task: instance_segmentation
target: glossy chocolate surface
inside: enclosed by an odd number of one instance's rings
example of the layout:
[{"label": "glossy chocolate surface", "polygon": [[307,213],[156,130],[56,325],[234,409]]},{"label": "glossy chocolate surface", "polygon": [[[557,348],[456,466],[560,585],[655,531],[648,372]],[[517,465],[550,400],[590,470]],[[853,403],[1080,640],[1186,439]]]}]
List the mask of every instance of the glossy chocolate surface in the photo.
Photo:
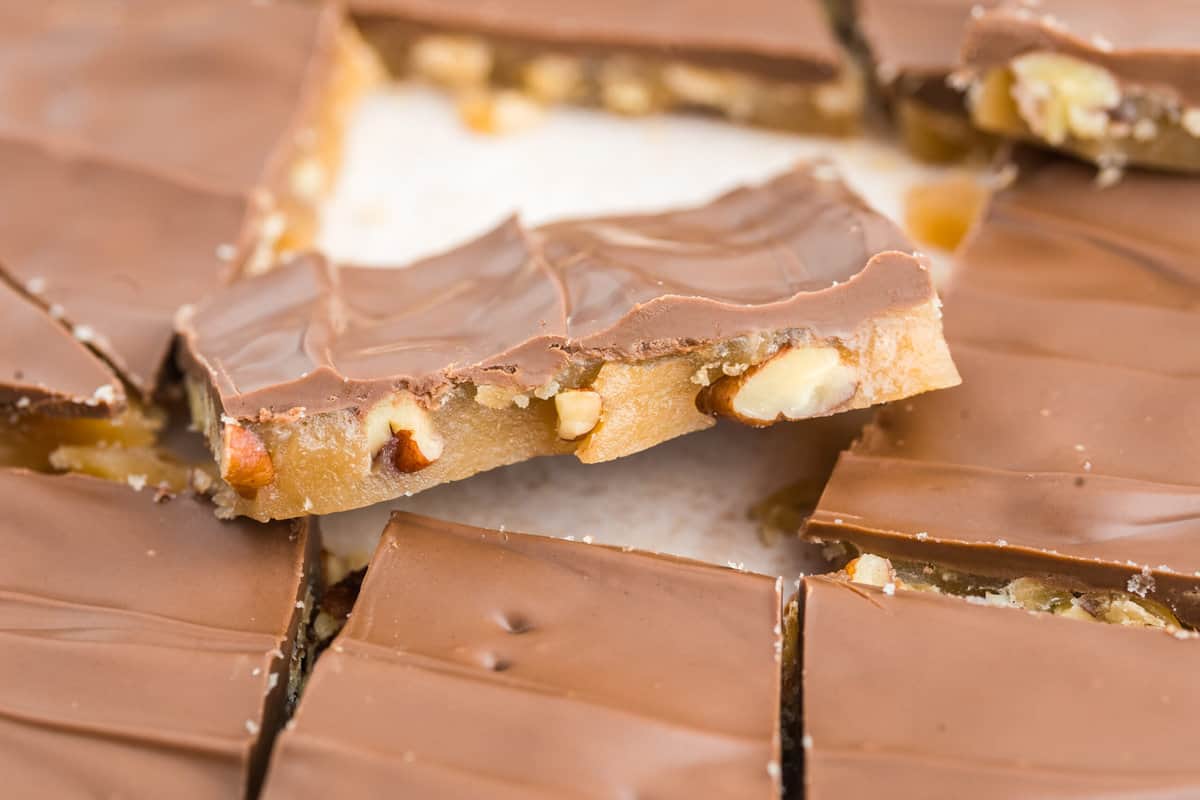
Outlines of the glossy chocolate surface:
[{"label": "glossy chocolate surface", "polygon": [[804,712],[807,797],[816,800],[853,797],[996,800],[1018,797],[1077,800],[1099,797],[1192,797],[1200,794],[1200,771],[1192,754],[1200,716],[1200,694],[1194,691],[1194,675],[1200,667],[1200,641],[1160,631],[1101,624],[972,604],[958,598],[899,589],[893,594],[826,578],[807,578],[803,590]]},{"label": "glossy chocolate surface", "polygon": [[0,565],[0,762],[7,797],[148,796],[202,798],[241,796],[258,765],[261,738],[278,720],[287,681],[288,652],[306,582],[310,542],[307,526],[217,521],[209,503],[185,495],[155,503],[152,491],[136,492],[128,486],[79,476],[48,476],[4,469],[0,474],[0,494],[8,501],[0,532],[4,555]]},{"label": "glossy chocolate surface", "polygon": [[536,536],[484,530],[397,512],[384,533],[347,626],[321,658],[288,731],[280,736],[264,797],[282,798],[346,792],[424,797],[548,798],[553,797],[772,798],[778,795],[779,587],[774,579],[680,559]]},{"label": "glossy chocolate surface", "polygon": [[458,382],[494,384],[525,390],[543,384],[571,361],[653,358],[744,335],[782,330],[803,330],[816,337],[846,335],[870,319],[928,305],[936,297],[926,265],[892,224],[871,210],[822,164],[800,166],[763,185],[738,189],[698,208],[661,214],[566,221],[529,230],[514,219],[467,245],[402,268],[374,269],[335,265],[316,255],[303,256],[265,276],[230,287],[181,320],[185,368],[215,389],[225,413],[241,417],[305,407],[309,413],[355,407],[402,388],[431,396]]}]

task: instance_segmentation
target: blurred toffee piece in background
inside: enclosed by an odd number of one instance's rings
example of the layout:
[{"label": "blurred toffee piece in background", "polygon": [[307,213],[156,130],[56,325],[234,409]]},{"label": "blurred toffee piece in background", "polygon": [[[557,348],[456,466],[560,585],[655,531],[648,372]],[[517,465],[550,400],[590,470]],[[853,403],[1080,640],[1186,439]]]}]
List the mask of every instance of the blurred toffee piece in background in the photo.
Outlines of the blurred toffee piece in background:
[{"label": "blurred toffee piece in background", "polygon": [[424,78],[458,93],[466,121],[483,130],[502,129],[514,115],[525,116],[542,104],[582,103],[633,116],[671,109],[702,110],[751,124],[808,132],[848,134],[857,130],[865,99],[860,73],[832,32],[818,0],[751,0],[734,5],[714,0],[704,2],[617,0],[601,3],[573,0],[518,0],[502,3],[479,0],[353,0],[349,7],[394,73]]}]

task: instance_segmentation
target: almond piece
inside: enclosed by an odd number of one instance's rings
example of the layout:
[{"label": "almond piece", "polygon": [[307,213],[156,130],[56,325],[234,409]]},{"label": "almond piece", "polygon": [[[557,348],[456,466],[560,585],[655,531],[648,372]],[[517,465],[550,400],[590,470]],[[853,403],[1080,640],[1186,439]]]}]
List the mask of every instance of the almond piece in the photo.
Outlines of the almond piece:
[{"label": "almond piece", "polygon": [[888,559],[871,554],[863,554],[848,563],[845,568],[846,575],[851,582],[879,587],[895,583],[895,575],[892,565]]},{"label": "almond piece", "polygon": [[843,363],[836,347],[793,347],[780,352],[767,361],[753,367],[740,376],[730,376],[718,380],[697,399],[711,413],[730,417],[748,425],[765,426],[781,420],[796,420],[831,413],[851,399],[857,390],[857,377],[854,368]]},{"label": "almond piece", "polygon": [[589,390],[569,390],[560,392],[554,396],[555,407],[558,415],[557,432],[559,438],[570,441],[580,438],[593,430],[599,422],[602,408],[602,399],[599,393]]},{"label": "almond piece", "polygon": [[439,460],[444,448],[444,441],[434,426],[429,413],[409,394],[399,394],[378,403],[368,414],[364,422],[368,448],[373,459],[390,442],[395,442],[391,460],[398,471],[408,473],[418,471]]},{"label": "almond piece", "polygon": [[275,472],[269,452],[260,437],[253,431],[235,423],[227,423],[222,430],[222,449],[220,461],[221,477],[242,496],[252,496],[257,489],[271,484],[275,477]]}]

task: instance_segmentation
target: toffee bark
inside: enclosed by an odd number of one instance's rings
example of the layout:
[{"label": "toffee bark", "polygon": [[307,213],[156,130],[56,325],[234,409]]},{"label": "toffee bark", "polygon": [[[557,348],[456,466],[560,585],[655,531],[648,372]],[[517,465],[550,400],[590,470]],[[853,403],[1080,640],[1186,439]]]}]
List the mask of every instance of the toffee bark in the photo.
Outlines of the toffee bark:
[{"label": "toffee bark", "polygon": [[236,284],[178,320],[195,421],[207,433],[229,488],[217,496],[225,512],[267,519],[336,511],[384,500],[538,455],[571,452],[587,463],[612,459],[713,424],[717,413],[754,425],[835,413],[954,384],[958,377],[941,337],[940,309],[926,264],[897,231],[819,164],[800,167],[761,186],[739,189],[698,208],[664,214],[569,221],[531,230],[513,220],[464,247],[397,270],[334,265],[317,255],[307,255],[259,279]]}]

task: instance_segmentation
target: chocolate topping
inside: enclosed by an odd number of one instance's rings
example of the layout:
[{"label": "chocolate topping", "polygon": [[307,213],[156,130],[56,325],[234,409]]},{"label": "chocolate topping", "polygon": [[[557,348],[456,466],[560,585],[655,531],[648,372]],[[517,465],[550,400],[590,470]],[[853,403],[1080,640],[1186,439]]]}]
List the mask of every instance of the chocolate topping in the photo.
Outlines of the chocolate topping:
[{"label": "chocolate topping", "polygon": [[963,63],[974,68],[1000,67],[1026,52],[1053,51],[1079,58],[1108,69],[1123,85],[1160,93],[1186,106],[1200,105],[1200,29],[1195,25],[1197,10],[1194,0],[1145,0],[1132,7],[1123,3],[1105,3],[1092,0],[1041,0],[1037,4],[1011,3],[979,15],[968,25],[963,48]]},{"label": "chocolate topping", "polygon": [[99,351],[131,385],[147,396],[153,393],[172,344],[173,318],[178,308],[214,290],[232,267],[218,256],[228,247],[230,262],[248,247],[251,231],[242,231],[249,204],[239,195],[214,192],[137,170],[70,148],[0,137],[0,268],[18,285],[24,286],[72,330],[77,338]]},{"label": "chocolate topping", "polygon": [[957,598],[899,590],[893,594],[824,578],[807,578],[804,587],[804,712],[807,797],[813,800],[850,797],[921,798],[925,800],[975,798],[1190,797],[1200,794],[1200,773],[1194,757],[1193,733],[1200,706],[1193,678],[1200,666],[1200,641],[1177,639],[1164,632],[1076,621],[1050,615],[974,605]]},{"label": "chocolate topping", "polygon": [[330,64],[341,15],[335,4],[212,0],[44,0],[4,4],[0,11],[0,132],[41,140],[67,140],[147,170],[185,178],[220,191],[249,192],[275,179],[299,126],[319,87],[313,79]]},{"label": "chocolate topping", "polygon": [[0,333],[0,407],[37,412],[104,415],[120,409],[124,402],[124,394],[119,381],[105,364],[47,314],[6,283],[0,280],[0,316],[3,320],[3,329]]},{"label": "chocolate topping", "polygon": [[432,797],[547,798],[583,794],[608,797],[749,798],[778,796],[779,588],[773,579],[674,558],[534,536],[494,532],[397,512],[384,534],[348,624],[317,665],[290,729],[281,736],[267,781],[267,799],[326,793]]},{"label": "chocolate topping", "polygon": [[286,658],[304,590],[310,539],[305,523],[295,527],[216,521],[208,504],[186,496],[156,504],[149,493],[86,477],[41,475],[0,470],[0,493],[6,500],[0,540],[0,764],[8,797],[114,796],[241,797],[279,713],[288,670]]},{"label": "chocolate topping", "polygon": [[999,0],[857,0],[859,29],[869,47],[881,74],[917,79],[944,80],[958,65],[964,29],[974,9],[995,4]]},{"label": "chocolate topping", "polygon": [[313,412],[352,407],[403,387],[428,396],[462,380],[525,389],[543,384],[571,359],[646,359],[744,335],[777,330],[799,330],[818,337],[846,335],[873,316],[904,312],[935,300],[929,273],[897,229],[826,173],[829,164],[802,166],[761,186],[735,190],[700,208],[670,213],[561,222],[530,230],[513,219],[468,245],[400,269],[374,269],[334,265],[315,255],[306,255],[261,278],[230,287],[181,320],[185,363],[216,389],[226,413],[250,417],[263,408],[279,413],[300,405]]},{"label": "chocolate topping", "polygon": [[807,530],[820,538],[848,540],[863,548],[918,561],[938,561],[981,574],[1066,574],[1090,583],[1121,588],[1135,575],[1193,625],[1200,620],[1200,564],[1195,555],[1200,486],[1200,361],[1195,344],[1200,328],[1200,235],[1185,217],[1200,199],[1200,182],[1163,175],[1130,174],[1116,187],[1098,190],[1087,167],[1059,162],[1028,167],[1015,188],[998,196],[965,252],[947,303],[947,335],[964,379],[961,386],[885,408],[852,453],[844,455]]},{"label": "chocolate topping", "polygon": [[395,19],[438,30],[473,33],[568,50],[643,51],[679,59],[732,66],[799,79],[829,79],[835,76],[844,58],[817,0],[752,0],[735,5],[715,0],[661,0],[652,4],[637,0],[610,0],[602,3],[535,0],[495,3],[484,0],[350,0],[353,13],[371,18]]}]

